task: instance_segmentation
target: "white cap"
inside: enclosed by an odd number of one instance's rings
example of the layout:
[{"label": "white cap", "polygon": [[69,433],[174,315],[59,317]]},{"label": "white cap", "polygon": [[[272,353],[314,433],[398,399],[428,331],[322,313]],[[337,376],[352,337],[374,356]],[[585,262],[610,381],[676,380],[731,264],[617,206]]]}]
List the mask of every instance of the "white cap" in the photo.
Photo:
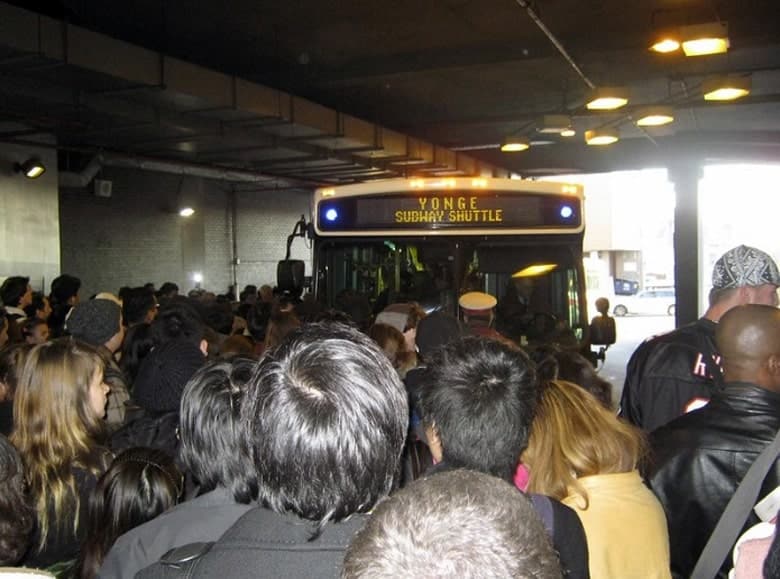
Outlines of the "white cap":
[{"label": "white cap", "polygon": [[497,303],[497,299],[492,295],[482,292],[473,291],[463,294],[459,299],[459,306],[468,312],[482,312],[494,308]]}]

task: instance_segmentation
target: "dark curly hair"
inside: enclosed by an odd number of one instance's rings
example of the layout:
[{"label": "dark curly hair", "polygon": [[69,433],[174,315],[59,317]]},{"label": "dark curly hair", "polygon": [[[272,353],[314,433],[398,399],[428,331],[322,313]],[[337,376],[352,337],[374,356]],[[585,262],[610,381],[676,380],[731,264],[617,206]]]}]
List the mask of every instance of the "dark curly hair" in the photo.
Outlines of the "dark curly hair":
[{"label": "dark curly hair", "polygon": [[0,566],[8,566],[16,564],[22,557],[27,550],[34,523],[34,512],[25,493],[24,473],[21,459],[17,451],[5,437],[0,434]]}]

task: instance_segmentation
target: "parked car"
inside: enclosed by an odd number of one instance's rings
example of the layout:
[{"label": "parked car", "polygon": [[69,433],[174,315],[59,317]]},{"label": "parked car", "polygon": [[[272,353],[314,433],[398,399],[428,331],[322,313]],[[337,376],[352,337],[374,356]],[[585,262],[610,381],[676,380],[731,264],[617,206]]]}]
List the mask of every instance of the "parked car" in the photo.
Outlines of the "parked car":
[{"label": "parked car", "polygon": [[633,296],[616,296],[616,302],[613,309],[614,316],[624,316],[629,314],[640,315],[668,315],[673,316],[675,313],[675,290],[672,288],[658,288],[644,290]]}]

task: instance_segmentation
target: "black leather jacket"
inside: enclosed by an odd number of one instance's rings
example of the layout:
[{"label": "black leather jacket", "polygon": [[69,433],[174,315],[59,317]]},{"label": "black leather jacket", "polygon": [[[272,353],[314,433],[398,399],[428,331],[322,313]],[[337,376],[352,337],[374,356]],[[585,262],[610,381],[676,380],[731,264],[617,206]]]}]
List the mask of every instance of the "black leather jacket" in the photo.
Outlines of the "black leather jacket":
[{"label": "black leather jacket", "polygon": [[[749,383],[731,382],[714,394],[707,407],[680,417],[652,433],[650,439],[652,454],[645,478],[665,509],[669,528],[672,573],[676,577],[689,577],[704,546],[739,483],[762,450],[772,441],[780,427],[780,395]],[[780,484],[780,461],[778,461],[765,479],[759,498],[763,497]],[[718,577],[725,577],[732,561],[730,555]],[[745,528],[759,521],[752,511]]]},{"label": "black leather jacket", "polygon": [[714,389],[713,375],[720,373],[720,369],[713,361],[716,354],[714,339],[716,324],[704,317],[695,322],[668,333],[649,339],[639,346],[629,361],[619,411],[619,415],[648,433],[687,412],[689,403],[697,399],[708,400]]}]

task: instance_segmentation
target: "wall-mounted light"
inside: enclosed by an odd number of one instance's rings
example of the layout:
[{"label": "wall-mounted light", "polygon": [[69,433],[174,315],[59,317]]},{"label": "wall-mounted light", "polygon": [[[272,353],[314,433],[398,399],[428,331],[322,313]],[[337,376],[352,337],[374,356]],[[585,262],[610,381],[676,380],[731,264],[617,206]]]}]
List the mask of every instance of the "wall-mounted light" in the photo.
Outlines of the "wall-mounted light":
[{"label": "wall-mounted light", "polygon": [[501,146],[500,150],[503,152],[519,152],[527,150],[530,146],[529,140],[519,137],[507,137]]},{"label": "wall-mounted light", "polygon": [[628,102],[628,90],[623,87],[601,87],[594,90],[590,96],[586,106],[590,110],[614,110],[625,106]]},{"label": "wall-mounted light", "polygon": [[585,132],[585,140],[588,145],[598,146],[611,144],[616,142],[620,139],[617,131],[613,129],[599,129],[597,130],[589,130]]},{"label": "wall-mounted light", "polygon": [[200,272],[194,272],[192,276],[194,284],[195,283],[198,287],[203,281],[203,274]]},{"label": "wall-mounted light", "polygon": [[706,101],[728,101],[737,99],[745,96],[749,94],[751,89],[751,78],[748,76],[729,76],[725,77],[717,77],[706,80],[702,85],[702,92]]},{"label": "wall-mounted light", "polygon": [[639,126],[645,127],[660,126],[668,124],[674,121],[674,110],[670,107],[656,106],[658,107],[650,107],[639,109],[635,115],[633,115],[636,123]]},{"label": "wall-mounted light", "polygon": [[28,178],[35,179],[41,176],[46,170],[45,166],[42,163],[37,157],[33,157],[21,163],[15,163],[14,168],[15,172],[22,173]]},{"label": "wall-mounted light", "polygon": [[192,207],[186,206],[179,209],[179,215],[183,217],[190,217],[194,215],[195,211]]}]

